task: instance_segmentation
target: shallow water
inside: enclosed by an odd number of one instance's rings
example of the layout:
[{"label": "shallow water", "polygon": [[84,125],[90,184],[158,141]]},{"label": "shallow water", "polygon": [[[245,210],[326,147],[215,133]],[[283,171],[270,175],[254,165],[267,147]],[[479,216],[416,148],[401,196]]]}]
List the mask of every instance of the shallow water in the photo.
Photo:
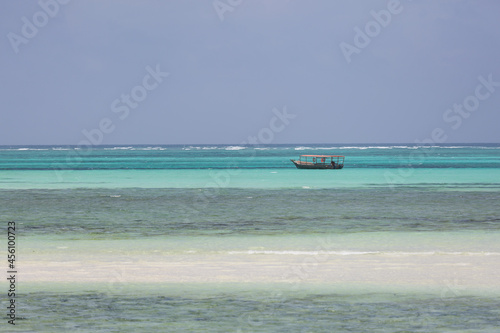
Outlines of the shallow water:
[{"label": "shallow water", "polygon": [[[498,325],[500,299],[496,288],[493,269],[500,257],[500,145],[463,145],[421,148],[411,145],[348,145],[200,146],[103,146],[88,152],[71,147],[0,147],[0,214],[5,221],[16,221],[20,272],[19,329],[38,331],[238,331],[274,331],[493,332]],[[300,154],[346,154],[344,170],[297,170],[289,160]],[[291,269],[302,268],[307,260],[317,260],[318,271],[301,272],[298,282],[277,278]],[[380,289],[383,266],[393,269],[389,281]],[[353,270],[330,282],[335,267]],[[107,279],[106,268],[123,269],[120,276]],[[172,284],[178,272],[180,281],[191,276],[198,282]],[[411,268],[422,274],[422,280],[402,274]],[[313,273],[323,274],[315,288],[308,286],[316,277]],[[52,271],[59,281],[55,289],[49,278]],[[100,284],[90,284],[93,273],[99,274]],[[140,273],[155,274],[154,278],[141,280]],[[176,266],[175,259],[183,270],[163,272]],[[220,275],[203,277],[203,269]],[[430,282],[435,291],[421,289]],[[232,285],[231,280],[248,282]],[[65,273],[64,266],[76,270]],[[359,261],[359,268],[349,266]]]},{"label": "shallow water", "polygon": [[140,295],[99,293],[32,292],[20,311],[33,315],[19,321],[19,326],[39,332],[65,332],[69,331],[84,332],[96,331],[103,332],[126,332],[149,331],[176,332],[180,331],[203,332],[350,332],[496,332],[500,324],[499,313],[500,299],[482,296],[465,296],[443,297],[426,293],[343,292],[321,291],[317,289],[299,291],[288,288],[254,288],[226,288],[227,291],[205,291],[196,287],[182,294],[160,290],[153,294]]}]

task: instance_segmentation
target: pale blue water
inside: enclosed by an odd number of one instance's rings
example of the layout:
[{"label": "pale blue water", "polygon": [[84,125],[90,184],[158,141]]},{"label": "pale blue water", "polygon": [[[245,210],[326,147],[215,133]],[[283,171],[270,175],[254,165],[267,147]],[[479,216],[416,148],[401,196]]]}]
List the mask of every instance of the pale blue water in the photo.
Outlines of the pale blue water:
[{"label": "pale blue water", "polygon": [[[438,147],[418,147],[410,145],[331,145],[215,146],[102,146],[87,152],[76,147],[47,146],[0,147],[0,214],[4,221],[16,221],[24,249],[52,255],[51,246],[71,241],[76,251],[92,251],[98,255],[107,251],[122,253],[132,243],[134,251],[190,254],[267,252],[306,253],[316,250],[320,237],[330,237],[332,255],[351,253],[440,252],[474,256],[478,253],[500,253],[500,145],[449,145]],[[71,330],[112,332],[137,331],[228,331],[381,332],[494,332],[500,327],[500,297],[492,295],[462,295],[444,299],[433,293],[365,290],[357,292],[332,290],[327,287],[293,291],[284,286],[262,288],[248,285],[233,288],[228,285],[187,287],[180,293],[178,288],[166,284],[145,296],[141,287],[126,293],[104,294],[99,287],[83,289],[70,285],[60,290],[28,285],[21,297],[19,329],[50,332]],[[301,154],[339,154],[347,156],[344,170],[298,170],[290,161]],[[268,296],[277,290],[281,296]]]}]

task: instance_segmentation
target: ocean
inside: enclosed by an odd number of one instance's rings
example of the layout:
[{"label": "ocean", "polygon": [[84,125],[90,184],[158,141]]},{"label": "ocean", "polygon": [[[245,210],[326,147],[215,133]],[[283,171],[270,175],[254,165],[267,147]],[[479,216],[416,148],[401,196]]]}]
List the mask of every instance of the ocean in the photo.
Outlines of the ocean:
[{"label": "ocean", "polygon": [[[336,332],[498,332],[500,325],[500,144],[452,144],[422,147],[412,144],[345,145],[339,144],[289,144],[285,145],[160,145],[96,146],[91,149],[75,146],[0,146],[0,214],[6,231],[8,222],[15,222],[16,269],[15,326],[6,315],[0,329],[9,332]],[[299,170],[289,161],[303,154],[327,154],[346,155],[343,170]],[[2,282],[2,309],[8,307],[8,283]],[[7,259],[7,231],[1,238],[1,255]],[[8,278],[8,262],[4,260],[4,270]]]}]

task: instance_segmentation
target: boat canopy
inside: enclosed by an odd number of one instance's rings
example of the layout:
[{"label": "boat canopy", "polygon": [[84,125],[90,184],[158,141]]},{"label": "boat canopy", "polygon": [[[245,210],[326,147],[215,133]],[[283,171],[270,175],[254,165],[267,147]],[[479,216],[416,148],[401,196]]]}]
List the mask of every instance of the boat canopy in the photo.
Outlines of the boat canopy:
[{"label": "boat canopy", "polygon": [[343,169],[345,156],[339,155],[300,155],[299,160],[291,160],[297,168],[304,169]]},{"label": "boat canopy", "polygon": [[337,158],[338,157],[343,158],[346,156],[338,155],[301,155],[299,156],[308,157],[313,157],[328,158],[333,157]]}]

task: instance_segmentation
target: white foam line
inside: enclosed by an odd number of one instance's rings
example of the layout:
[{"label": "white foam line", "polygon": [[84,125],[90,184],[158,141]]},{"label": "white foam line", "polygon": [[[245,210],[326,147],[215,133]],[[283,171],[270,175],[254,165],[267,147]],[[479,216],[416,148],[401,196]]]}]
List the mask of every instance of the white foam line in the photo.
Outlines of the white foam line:
[{"label": "white foam line", "polygon": [[246,149],[246,147],[240,146],[229,146],[224,149],[226,150],[239,150]]}]

